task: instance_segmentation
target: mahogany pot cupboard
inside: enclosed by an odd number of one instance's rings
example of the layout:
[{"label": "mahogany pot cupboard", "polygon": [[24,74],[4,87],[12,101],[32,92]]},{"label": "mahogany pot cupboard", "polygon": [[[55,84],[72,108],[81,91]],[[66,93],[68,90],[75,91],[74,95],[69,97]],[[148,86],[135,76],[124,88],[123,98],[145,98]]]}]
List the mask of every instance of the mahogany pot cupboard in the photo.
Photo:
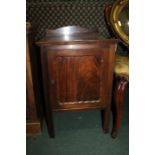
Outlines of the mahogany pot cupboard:
[{"label": "mahogany pot cupboard", "polygon": [[100,38],[96,30],[90,30],[77,26],[69,26],[51,30],[46,30],[46,37],[36,43],[40,48],[41,56],[41,60],[43,80],[45,101],[45,111],[46,119],[48,130],[50,137],[54,137],[54,125],[52,111],[63,111],[97,109],[101,110],[102,113],[103,127],[104,132],[107,133],[109,129],[109,125],[111,108],[112,88],[113,82],[113,77],[115,58],[115,54],[117,46],[117,40],[111,39],[104,39]]}]

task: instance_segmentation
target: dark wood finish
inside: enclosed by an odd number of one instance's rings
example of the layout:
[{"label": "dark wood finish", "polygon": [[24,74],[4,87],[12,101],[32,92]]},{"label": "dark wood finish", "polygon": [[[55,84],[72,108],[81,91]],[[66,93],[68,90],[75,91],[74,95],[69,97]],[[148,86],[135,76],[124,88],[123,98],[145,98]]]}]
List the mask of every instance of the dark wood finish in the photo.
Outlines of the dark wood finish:
[{"label": "dark wood finish", "polygon": [[31,28],[31,24],[27,22],[26,25],[26,131],[27,135],[36,135],[41,133],[41,121],[42,119],[41,110],[39,106],[40,98],[40,91],[37,89],[41,88],[39,86],[39,82],[37,77],[38,75],[36,69],[35,53],[34,44]]},{"label": "dark wood finish", "polygon": [[68,26],[70,27],[65,27],[54,30],[48,30],[45,38],[37,43],[41,48],[42,65],[44,85],[44,91],[46,102],[46,117],[48,129],[50,137],[54,137],[54,128],[52,118],[52,111],[78,110],[89,109],[97,109],[105,110],[103,119],[104,121],[103,129],[105,130],[109,128],[109,122],[111,102],[114,63],[117,44],[116,40],[108,40],[98,39],[98,35],[95,34],[96,30],[87,30],[87,29],[75,26]]},{"label": "dark wood finish", "polygon": [[[43,46],[41,49],[41,59],[43,79],[44,94],[45,100],[45,117],[47,125],[48,131],[50,137],[54,137],[55,136],[54,131],[53,121],[53,117],[52,114],[53,116],[51,109],[52,109],[51,106],[49,98],[50,97],[48,89],[49,89],[49,78],[47,72],[47,63],[46,59],[47,59],[45,50],[46,52],[46,50]],[[54,96],[53,97],[54,99]]]},{"label": "dark wood finish", "polygon": [[123,110],[123,104],[125,91],[127,87],[128,83],[128,79],[122,76],[121,78],[121,76],[117,76],[115,79],[114,89],[113,98],[112,110],[113,114],[113,126],[111,136],[114,138],[116,138],[118,133],[119,128],[120,130],[122,120]]},{"label": "dark wood finish", "polygon": [[[111,108],[112,96],[112,89],[113,81],[110,81],[114,79],[112,78],[107,78],[106,81],[107,85],[105,86],[109,89],[109,93],[107,90],[107,101],[110,102],[109,104],[104,111],[102,110],[101,114],[103,114],[102,119],[103,117],[103,129],[105,133],[108,133],[109,129],[110,117]],[[114,72],[113,67],[114,69],[115,60],[115,56],[112,51],[115,51],[116,50],[114,45],[110,50],[108,54],[109,54],[109,60],[108,62],[106,74],[109,74],[106,76],[111,77],[111,76],[113,77]]]}]

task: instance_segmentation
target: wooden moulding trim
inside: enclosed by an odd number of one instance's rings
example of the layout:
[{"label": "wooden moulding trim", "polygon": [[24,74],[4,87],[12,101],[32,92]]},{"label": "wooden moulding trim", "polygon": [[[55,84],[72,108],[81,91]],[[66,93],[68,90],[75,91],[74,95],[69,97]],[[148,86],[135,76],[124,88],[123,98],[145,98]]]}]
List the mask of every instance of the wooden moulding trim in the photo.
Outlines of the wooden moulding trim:
[{"label": "wooden moulding trim", "polygon": [[58,103],[61,105],[70,104],[80,104],[91,103],[89,104],[94,103],[99,103],[101,101],[99,100],[95,100],[91,101],[85,101],[71,102],[62,102]]},{"label": "wooden moulding trim", "polygon": [[29,136],[33,135],[37,135],[41,134],[41,126],[40,122],[35,122],[31,123],[33,122],[28,122],[26,125],[26,135]]},{"label": "wooden moulding trim", "polygon": [[69,110],[75,111],[79,111],[83,110],[81,111],[90,110],[96,109],[103,110],[105,109],[105,106],[96,106],[94,107],[84,107],[86,108],[82,107],[71,108],[67,108],[55,109],[57,108],[54,109],[53,107],[52,111],[71,111]]},{"label": "wooden moulding trim", "polygon": [[77,44],[95,44],[93,43],[102,44],[110,44],[117,43],[120,41],[117,39],[105,39],[91,40],[76,40],[72,41],[58,40],[51,40],[43,39],[35,43],[39,46],[44,45],[62,45]]},{"label": "wooden moulding trim", "polygon": [[50,50],[66,50],[64,49],[70,50],[74,50],[89,49],[96,49],[103,48],[103,47],[108,49],[109,47],[109,45],[104,45],[106,46],[102,45],[104,46],[96,45],[90,45],[86,44],[84,45],[78,44],[74,45],[70,44],[71,45],[61,45],[57,46],[59,45],[54,45],[51,47],[52,46],[47,47],[49,51]]}]

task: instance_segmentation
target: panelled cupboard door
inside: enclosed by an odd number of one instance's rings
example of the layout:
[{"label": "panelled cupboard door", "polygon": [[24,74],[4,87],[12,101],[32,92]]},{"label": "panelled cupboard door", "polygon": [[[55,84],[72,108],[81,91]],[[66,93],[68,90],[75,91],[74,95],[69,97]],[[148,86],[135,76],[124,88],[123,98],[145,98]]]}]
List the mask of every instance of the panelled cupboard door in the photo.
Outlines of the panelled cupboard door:
[{"label": "panelled cupboard door", "polygon": [[49,91],[50,101],[54,110],[65,109],[73,109],[94,108],[98,107],[99,108],[104,108],[106,105],[107,97],[106,92],[107,94],[107,85],[106,87],[108,76],[107,72],[108,58],[108,49],[81,49],[79,50],[71,50],[73,51],[65,50],[56,51],[52,50],[48,50],[47,53],[48,76],[49,82]]}]

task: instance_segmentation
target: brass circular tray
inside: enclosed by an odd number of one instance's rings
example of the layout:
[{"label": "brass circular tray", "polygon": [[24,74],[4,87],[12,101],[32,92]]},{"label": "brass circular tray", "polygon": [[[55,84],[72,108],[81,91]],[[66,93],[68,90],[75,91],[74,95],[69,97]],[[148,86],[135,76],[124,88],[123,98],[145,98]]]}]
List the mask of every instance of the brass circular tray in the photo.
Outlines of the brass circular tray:
[{"label": "brass circular tray", "polygon": [[117,0],[113,5],[111,9],[110,16],[110,23],[117,37],[120,38],[123,43],[127,46],[129,46],[129,1],[127,0]]}]

